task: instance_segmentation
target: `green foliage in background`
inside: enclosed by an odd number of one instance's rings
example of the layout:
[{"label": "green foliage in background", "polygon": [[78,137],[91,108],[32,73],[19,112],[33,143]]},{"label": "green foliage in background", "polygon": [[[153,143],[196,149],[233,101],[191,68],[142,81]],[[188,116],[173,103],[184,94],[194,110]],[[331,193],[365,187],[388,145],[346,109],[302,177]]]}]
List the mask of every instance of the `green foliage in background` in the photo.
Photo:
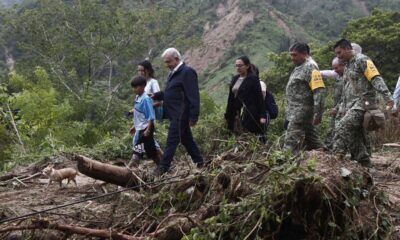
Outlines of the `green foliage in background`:
[{"label": "green foliage in background", "polygon": [[[46,71],[38,67],[33,74],[33,79],[28,80],[22,76],[15,73],[12,73],[10,77],[10,85],[22,83],[22,91],[14,93],[10,99],[11,107],[18,110],[19,121],[20,131],[26,133],[26,140],[39,139],[48,135],[52,130],[57,128],[62,131],[63,126],[72,111],[70,104],[65,100],[57,100],[58,94],[52,86]],[[41,143],[32,141],[33,146],[39,145]]]},{"label": "green foliage in background", "polygon": [[400,43],[399,45],[400,37],[400,12],[387,12],[379,10],[375,10],[370,17],[362,18],[351,21],[343,32],[343,36],[361,45],[364,53],[370,57],[374,62],[390,88],[394,90],[397,80],[400,74]]},{"label": "green foliage in background", "polygon": [[[136,63],[147,57],[159,61],[154,61],[158,76],[162,78],[167,72],[158,57],[167,46],[176,45],[183,49],[198,43],[198,37],[200,33],[186,27],[187,20],[192,18],[192,11],[185,11],[177,19],[175,6],[168,6],[164,4],[152,5],[143,2],[90,0],[86,1],[36,0],[38,1],[25,1],[22,5],[0,11],[1,24],[0,35],[1,53],[15,62],[13,72],[6,74],[11,66],[0,60],[0,83],[2,88],[0,141],[5,144],[0,149],[1,161],[0,166],[14,162],[28,154],[51,154],[72,149],[93,147],[100,149],[94,153],[105,153],[103,157],[118,156],[127,156],[116,152],[130,151],[129,141],[124,141],[125,147],[118,150],[120,135],[125,135],[131,120],[124,117],[124,112],[131,108],[133,100],[129,83],[132,76],[136,74]],[[111,151],[111,146],[116,147],[115,151]],[[109,144],[117,139],[116,144]]]}]

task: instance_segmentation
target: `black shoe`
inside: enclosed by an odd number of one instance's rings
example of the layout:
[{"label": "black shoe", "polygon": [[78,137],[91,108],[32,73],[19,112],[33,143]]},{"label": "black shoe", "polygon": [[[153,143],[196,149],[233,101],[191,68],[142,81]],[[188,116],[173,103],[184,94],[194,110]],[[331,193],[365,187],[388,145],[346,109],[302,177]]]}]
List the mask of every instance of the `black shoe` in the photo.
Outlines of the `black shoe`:
[{"label": "black shoe", "polygon": [[359,162],[362,166],[368,168],[372,168],[372,164],[371,161],[361,161],[363,162]]},{"label": "black shoe", "polygon": [[165,169],[160,167],[156,167],[153,172],[153,174],[154,176],[159,177],[163,175],[167,172],[169,171]]},{"label": "black shoe", "polygon": [[344,160],[348,160],[346,158],[346,154],[342,153],[335,153],[337,157],[337,159],[343,161]]},{"label": "black shoe", "polygon": [[195,164],[198,169],[202,169],[205,165],[204,162],[197,162],[199,163],[195,163]]},{"label": "black shoe", "polygon": [[156,157],[153,157],[152,159],[154,163],[158,166],[160,163],[160,159],[157,155]]}]

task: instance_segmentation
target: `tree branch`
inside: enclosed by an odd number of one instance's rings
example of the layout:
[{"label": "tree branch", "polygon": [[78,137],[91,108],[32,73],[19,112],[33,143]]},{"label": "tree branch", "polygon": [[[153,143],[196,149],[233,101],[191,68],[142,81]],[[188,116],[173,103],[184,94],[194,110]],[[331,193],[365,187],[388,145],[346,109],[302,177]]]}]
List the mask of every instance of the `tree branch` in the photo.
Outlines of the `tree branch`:
[{"label": "tree branch", "polygon": [[6,105],[11,119],[11,123],[15,131],[19,142],[22,147],[24,155],[25,153],[26,155],[26,150],[24,144],[22,140],[16,124],[11,110],[7,101]]},{"label": "tree branch", "polygon": [[128,235],[119,233],[114,231],[110,229],[95,229],[64,224],[56,223],[52,223],[47,220],[33,220],[32,225],[22,226],[13,226],[7,227],[0,229],[0,233],[15,231],[25,230],[42,229],[49,229],[56,230],[73,234],[83,235],[87,237],[96,237],[108,239],[119,240],[140,240],[144,238],[135,237]]}]

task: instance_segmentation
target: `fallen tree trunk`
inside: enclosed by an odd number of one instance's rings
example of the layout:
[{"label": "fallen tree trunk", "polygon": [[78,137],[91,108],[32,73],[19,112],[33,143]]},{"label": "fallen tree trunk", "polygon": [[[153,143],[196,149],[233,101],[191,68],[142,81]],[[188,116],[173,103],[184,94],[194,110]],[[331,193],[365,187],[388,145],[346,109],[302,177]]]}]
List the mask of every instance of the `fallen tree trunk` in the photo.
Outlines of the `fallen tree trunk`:
[{"label": "fallen tree trunk", "polygon": [[49,229],[56,230],[69,233],[70,234],[74,234],[83,235],[87,237],[96,237],[108,239],[119,240],[138,240],[143,239],[120,233],[110,230],[112,229],[95,229],[64,224],[55,223],[51,223],[47,220],[33,220],[32,225],[22,226],[12,226],[0,229],[0,233],[15,231],[25,230],[44,229]]},{"label": "fallen tree trunk", "polygon": [[8,174],[6,175],[0,176],[0,181],[4,181],[12,179],[15,177],[17,177],[17,175],[15,174]]},{"label": "fallen tree trunk", "polygon": [[[104,181],[105,182],[114,184],[125,187],[131,187],[139,185],[139,181],[129,168],[115,166],[110,164],[102,163],[98,161],[85,157],[85,156],[78,155],[74,158],[78,161],[78,170],[82,173],[92,178]],[[139,190],[138,188],[134,190]]]}]

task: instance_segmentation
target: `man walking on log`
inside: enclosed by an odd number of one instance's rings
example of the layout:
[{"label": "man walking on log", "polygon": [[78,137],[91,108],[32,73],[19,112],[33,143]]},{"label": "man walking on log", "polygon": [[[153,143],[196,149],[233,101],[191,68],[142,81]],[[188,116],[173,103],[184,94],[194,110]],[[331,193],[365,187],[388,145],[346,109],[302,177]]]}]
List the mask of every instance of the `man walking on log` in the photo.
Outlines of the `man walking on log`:
[{"label": "man walking on log", "polygon": [[164,62],[170,71],[169,75],[166,82],[165,90],[154,94],[153,98],[157,100],[164,101],[164,116],[170,120],[170,125],[168,131],[168,135],[164,155],[154,173],[156,175],[161,175],[168,171],[179,143],[182,143],[195,163],[199,167],[203,166],[203,159],[200,153],[199,149],[192,136],[191,127],[195,126],[198,120],[200,108],[200,102],[197,73],[183,62],[181,55],[177,49],[173,48],[167,48],[162,55]]}]

